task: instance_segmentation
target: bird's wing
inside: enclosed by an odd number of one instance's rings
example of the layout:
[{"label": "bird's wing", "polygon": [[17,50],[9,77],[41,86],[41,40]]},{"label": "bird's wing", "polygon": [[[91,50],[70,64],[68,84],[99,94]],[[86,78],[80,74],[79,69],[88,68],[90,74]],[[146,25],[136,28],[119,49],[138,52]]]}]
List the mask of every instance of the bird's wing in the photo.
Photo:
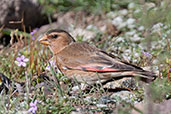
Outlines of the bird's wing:
[{"label": "bird's wing", "polygon": [[81,70],[95,72],[112,72],[129,71],[142,71],[144,70],[140,68],[131,64],[124,62],[123,62],[118,59],[116,59],[110,56],[106,53],[94,47],[89,45],[86,43],[74,43],[63,49],[60,53],[59,52],[57,56],[58,58],[58,62],[59,60],[61,64],[62,63],[65,68],[77,70]]}]

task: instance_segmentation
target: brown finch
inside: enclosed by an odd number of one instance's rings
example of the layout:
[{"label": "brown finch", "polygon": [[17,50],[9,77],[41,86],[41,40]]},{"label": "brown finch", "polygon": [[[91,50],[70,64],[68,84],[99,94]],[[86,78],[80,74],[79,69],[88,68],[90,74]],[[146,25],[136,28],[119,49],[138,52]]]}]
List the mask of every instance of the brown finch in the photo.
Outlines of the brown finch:
[{"label": "brown finch", "polygon": [[85,42],[76,42],[72,36],[67,32],[63,30],[54,29],[49,31],[40,39],[40,43],[46,45],[48,45],[50,49],[53,53],[53,55],[56,60],[56,64],[59,70],[70,79],[74,79],[74,78],[79,82],[85,82],[91,84],[93,84],[100,80],[103,82],[106,81],[110,80],[117,77],[135,76],[143,78],[149,80],[153,80],[157,77],[156,76],[153,72],[146,71],[139,67],[129,63],[120,60],[93,46],[92,46]]}]

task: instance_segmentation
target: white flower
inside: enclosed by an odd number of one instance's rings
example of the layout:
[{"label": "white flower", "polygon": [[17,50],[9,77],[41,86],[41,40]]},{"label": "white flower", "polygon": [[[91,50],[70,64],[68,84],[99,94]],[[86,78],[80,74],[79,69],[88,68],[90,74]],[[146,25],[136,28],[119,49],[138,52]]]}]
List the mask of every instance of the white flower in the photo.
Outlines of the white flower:
[{"label": "white flower", "polygon": [[171,34],[171,29],[170,29],[166,31],[166,34]]},{"label": "white flower", "polygon": [[139,28],[138,26],[138,31],[143,31],[145,29],[144,26],[140,26]]},{"label": "white flower", "polygon": [[134,13],[138,13],[142,11],[140,9],[136,9],[134,12]]},{"label": "white flower", "polygon": [[127,15],[128,14],[128,10],[124,9],[122,11],[121,9],[118,13],[122,15]]},{"label": "white flower", "polygon": [[73,33],[71,33],[73,37],[82,36],[83,36],[83,41],[86,41],[90,39],[95,37],[96,35],[96,33],[92,31],[86,30],[81,28],[77,28],[73,31],[71,32]]},{"label": "white flower", "polygon": [[128,9],[133,9],[135,7],[135,3],[132,2],[128,4]]},{"label": "white flower", "polygon": [[132,40],[130,41],[137,42],[141,40],[141,36],[140,38],[137,34],[134,34],[133,37],[129,38]]},{"label": "white flower", "polygon": [[130,18],[127,20],[127,25],[131,25],[134,24],[135,20],[136,19]]},{"label": "white flower", "polygon": [[72,89],[72,91],[78,91],[79,90],[79,86],[74,86]]},{"label": "white flower", "polygon": [[135,63],[139,60],[136,59],[133,59],[132,62]]},{"label": "white flower", "polygon": [[115,42],[119,42],[123,41],[123,37],[117,37],[115,41]]},{"label": "white flower", "polygon": [[97,27],[91,24],[87,26],[86,29],[89,30],[96,30],[97,31],[98,30]]},{"label": "white flower", "polygon": [[162,28],[167,29],[168,29],[168,26],[166,25]]},{"label": "white flower", "polygon": [[127,60],[130,61],[131,59],[131,57],[127,55],[125,55],[121,56],[125,59],[123,60]]},{"label": "white flower", "polygon": [[107,107],[107,105],[103,104],[96,104],[96,106],[102,108]]},{"label": "white flower", "polygon": [[158,23],[154,25],[153,24],[152,30],[153,34],[154,32],[158,32],[162,30],[161,26],[162,27],[163,27],[163,23]]},{"label": "white flower", "polygon": [[127,35],[131,36],[135,34],[136,32],[134,29],[133,31],[127,32],[126,31],[126,35]]},{"label": "white flower", "polygon": [[145,43],[141,43],[138,45],[140,49],[141,48],[143,50],[144,50],[148,47],[147,46]]},{"label": "white flower", "polygon": [[123,20],[121,16],[116,17],[114,20],[113,18],[112,25],[113,23],[116,27],[117,26],[123,23]]},{"label": "white flower", "polygon": [[72,89],[72,91],[76,91],[80,89],[83,90],[85,89],[87,85],[82,83],[80,83],[82,84],[78,86],[74,86]]},{"label": "white flower", "polygon": [[154,59],[153,62],[153,64],[158,64],[160,62],[156,59]]},{"label": "white flower", "polygon": [[127,26],[129,27],[127,28],[131,29],[136,27],[136,25],[132,24],[131,24]]},{"label": "white flower", "polygon": [[127,22],[125,22],[121,23],[119,26],[118,24],[118,29],[124,28],[127,24],[125,23]]},{"label": "white flower", "polygon": [[112,18],[116,17],[118,15],[114,12],[110,12],[106,14],[107,17]]},{"label": "white flower", "polygon": [[136,57],[139,57],[141,55],[138,53],[134,53],[135,58]]},{"label": "white flower", "polygon": [[124,52],[128,54],[131,54],[131,50],[130,49],[126,49]]}]

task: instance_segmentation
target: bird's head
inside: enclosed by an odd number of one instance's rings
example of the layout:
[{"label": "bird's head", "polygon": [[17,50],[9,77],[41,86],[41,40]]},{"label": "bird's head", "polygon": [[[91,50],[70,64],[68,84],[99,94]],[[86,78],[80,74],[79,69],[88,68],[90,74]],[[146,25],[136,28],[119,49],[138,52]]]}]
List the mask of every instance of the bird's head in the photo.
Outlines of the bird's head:
[{"label": "bird's head", "polygon": [[74,42],[75,42],[75,41],[71,35],[67,32],[63,30],[55,29],[48,31],[44,36],[43,34],[43,38],[42,36],[40,40],[39,40],[41,44],[49,46],[50,50],[54,53],[52,54],[57,54],[59,52],[67,46]]}]

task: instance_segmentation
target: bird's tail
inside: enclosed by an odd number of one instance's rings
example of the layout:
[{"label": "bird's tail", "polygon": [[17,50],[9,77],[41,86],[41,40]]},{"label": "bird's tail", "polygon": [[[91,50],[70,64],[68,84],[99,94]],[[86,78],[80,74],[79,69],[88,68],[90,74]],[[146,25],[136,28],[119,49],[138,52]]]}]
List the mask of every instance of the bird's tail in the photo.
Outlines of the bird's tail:
[{"label": "bird's tail", "polygon": [[141,70],[143,71],[129,71],[119,72],[115,72],[111,73],[111,77],[115,78],[116,77],[130,77],[128,76],[139,77],[142,81],[149,82],[150,82],[156,79],[157,77],[158,76],[154,73],[149,71]]},{"label": "bird's tail", "polygon": [[141,78],[140,79],[146,82],[150,82],[155,80],[157,78],[157,74],[154,73],[149,71],[144,71],[140,72],[136,72],[137,76]]}]

